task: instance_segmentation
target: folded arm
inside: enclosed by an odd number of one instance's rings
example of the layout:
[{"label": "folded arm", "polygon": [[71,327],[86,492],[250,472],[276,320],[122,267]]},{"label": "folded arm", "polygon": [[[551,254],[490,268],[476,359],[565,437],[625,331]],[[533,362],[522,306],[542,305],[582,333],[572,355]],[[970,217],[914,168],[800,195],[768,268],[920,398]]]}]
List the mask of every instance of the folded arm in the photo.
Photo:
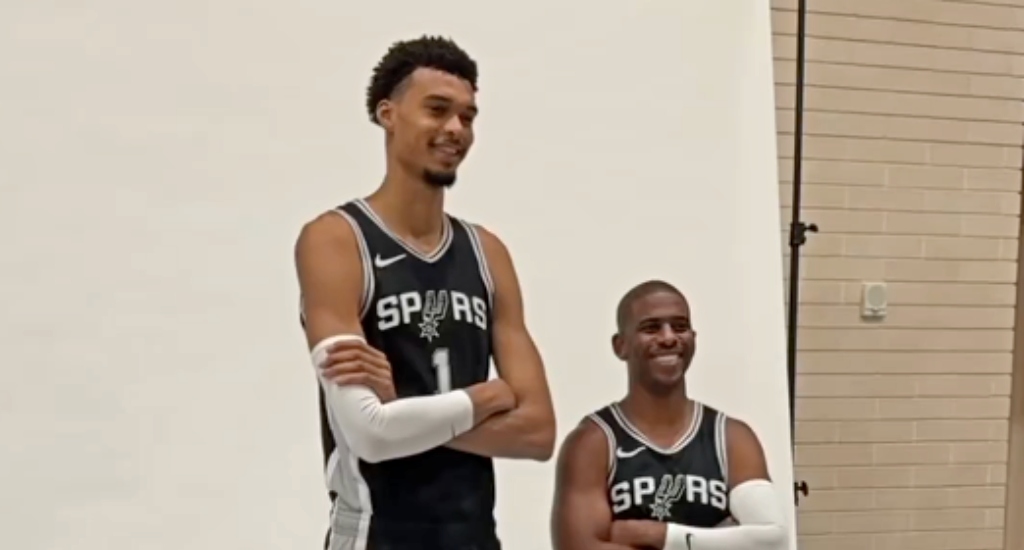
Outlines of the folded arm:
[{"label": "folded arm", "polygon": [[612,511],[608,500],[607,485],[609,448],[606,436],[591,420],[585,420],[567,436],[560,449],[556,470],[555,492],[551,513],[551,523],[552,549],[557,550],[632,550],[637,547],[611,542]]},{"label": "folded arm", "polygon": [[667,524],[662,528],[653,527],[645,543],[664,550],[785,550],[788,536],[785,515],[770,479],[762,447],[753,431],[743,422],[729,418],[726,428],[730,513],[739,525],[711,528],[699,528],[676,524]]},{"label": "folded arm", "polygon": [[525,324],[523,299],[517,274],[507,248],[494,234],[482,228],[476,227],[494,285],[494,300],[492,336],[496,369],[500,378],[507,383],[515,395],[517,405],[510,411],[492,416],[483,423],[452,441],[448,446],[465,452],[494,457],[531,459],[545,461],[552,456],[556,429],[553,407],[543,361],[532,337]]},{"label": "folded arm", "polygon": [[295,263],[302,299],[307,342],[325,397],[331,420],[355,454],[365,461],[376,462],[420,453],[443,444],[472,428],[475,422],[494,412],[485,391],[472,395],[466,391],[455,391],[441,395],[400,399],[385,404],[367,385],[340,386],[325,380],[319,368],[330,345],[340,341],[364,338],[360,320],[364,297],[363,256],[353,228],[345,218],[335,213],[327,213],[303,226],[295,246]]}]

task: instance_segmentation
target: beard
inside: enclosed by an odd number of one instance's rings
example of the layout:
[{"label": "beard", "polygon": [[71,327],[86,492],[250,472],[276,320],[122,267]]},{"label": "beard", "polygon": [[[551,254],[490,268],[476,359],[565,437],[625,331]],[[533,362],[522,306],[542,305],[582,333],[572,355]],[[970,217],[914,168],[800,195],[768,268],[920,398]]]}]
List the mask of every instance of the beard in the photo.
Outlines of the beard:
[{"label": "beard", "polygon": [[454,184],[456,182],[457,176],[455,172],[445,172],[433,171],[428,169],[423,171],[423,180],[430,186],[441,188],[451,188]]}]

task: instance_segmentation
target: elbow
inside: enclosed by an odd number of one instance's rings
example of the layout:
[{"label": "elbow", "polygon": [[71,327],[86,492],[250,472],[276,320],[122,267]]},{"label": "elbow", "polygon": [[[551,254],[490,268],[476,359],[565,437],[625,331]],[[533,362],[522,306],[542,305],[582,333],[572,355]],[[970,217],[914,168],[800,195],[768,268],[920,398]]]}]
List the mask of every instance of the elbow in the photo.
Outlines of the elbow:
[{"label": "elbow", "polygon": [[784,526],[777,524],[767,525],[763,533],[763,537],[759,546],[769,549],[776,549],[780,550],[786,548],[788,542],[787,531]]},{"label": "elbow", "polygon": [[554,453],[553,437],[551,441],[534,436],[532,436],[525,441],[520,454],[521,458],[532,460],[539,462],[546,462],[550,460]]},{"label": "elbow", "polygon": [[541,462],[546,462],[551,459],[554,453],[556,434],[556,425],[553,417],[545,417],[535,422],[524,438],[525,442],[526,458]]},{"label": "elbow", "polygon": [[773,523],[755,524],[740,524],[741,528],[746,527],[749,531],[749,546],[755,548],[769,550],[780,550],[786,548],[788,541],[788,531],[785,526],[780,523],[771,522]]},{"label": "elbow", "polygon": [[370,438],[364,439],[350,439],[349,446],[352,453],[362,461],[370,463],[377,463],[388,459],[386,455],[383,451],[384,446],[374,441]]},{"label": "elbow", "polygon": [[384,434],[369,429],[366,433],[362,433],[355,437],[348,437],[347,441],[350,451],[361,460],[368,463],[377,463],[396,458],[402,456],[394,451],[394,442],[390,441]]},{"label": "elbow", "polygon": [[786,530],[784,526],[780,524],[773,523],[769,524],[763,525],[763,537],[766,543],[783,543],[786,539]]},{"label": "elbow", "polygon": [[530,458],[542,462],[546,462],[553,457],[555,446],[555,429],[553,425],[549,427],[538,431],[535,437],[535,454]]},{"label": "elbow", "polygon": [[771,535],[774,541],[779,544],[787,543],[789,538],[789,532],[785,525],[779,524],[773,525],[775,534]]}]

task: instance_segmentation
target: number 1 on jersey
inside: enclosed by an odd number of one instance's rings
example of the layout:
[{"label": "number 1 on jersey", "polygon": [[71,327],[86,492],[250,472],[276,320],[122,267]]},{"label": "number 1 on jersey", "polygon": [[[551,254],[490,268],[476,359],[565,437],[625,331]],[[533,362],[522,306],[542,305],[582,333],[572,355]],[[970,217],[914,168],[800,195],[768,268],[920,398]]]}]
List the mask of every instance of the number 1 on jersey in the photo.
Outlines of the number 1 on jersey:
[{"label": "number 1 on jersey", "polygon": [[437,386],[437,393],[448,393],[451,389],[451,371],[449,350],[446,348],[438,348],[433,352],[432,359],[433,366],[435,370]]}]

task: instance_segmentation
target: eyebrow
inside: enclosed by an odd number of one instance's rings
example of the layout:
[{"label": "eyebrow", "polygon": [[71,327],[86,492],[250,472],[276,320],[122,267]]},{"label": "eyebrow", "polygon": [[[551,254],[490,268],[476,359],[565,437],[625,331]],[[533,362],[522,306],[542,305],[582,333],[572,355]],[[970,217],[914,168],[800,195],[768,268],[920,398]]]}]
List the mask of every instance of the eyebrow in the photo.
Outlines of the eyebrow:
[{"label": "eyebrow", "polygon": [[[442,95],[436,94],[429,94],[424,99],[425,102],[442,102],[448,104],[455,103],[450,97]],[[479,109],[477,105],[473,104],[469,104],[467,107],[468,110],[475,114],[479,114]]]},{"label": "eyebrow", "polygon": [[682,321],[689,322],[690,320],[689,316],[685,315],[671,315],[667,316],[654,316],[641,318],[637,323],[638,326],[654,322],[664,323],[665,322],[675,322]]}]

